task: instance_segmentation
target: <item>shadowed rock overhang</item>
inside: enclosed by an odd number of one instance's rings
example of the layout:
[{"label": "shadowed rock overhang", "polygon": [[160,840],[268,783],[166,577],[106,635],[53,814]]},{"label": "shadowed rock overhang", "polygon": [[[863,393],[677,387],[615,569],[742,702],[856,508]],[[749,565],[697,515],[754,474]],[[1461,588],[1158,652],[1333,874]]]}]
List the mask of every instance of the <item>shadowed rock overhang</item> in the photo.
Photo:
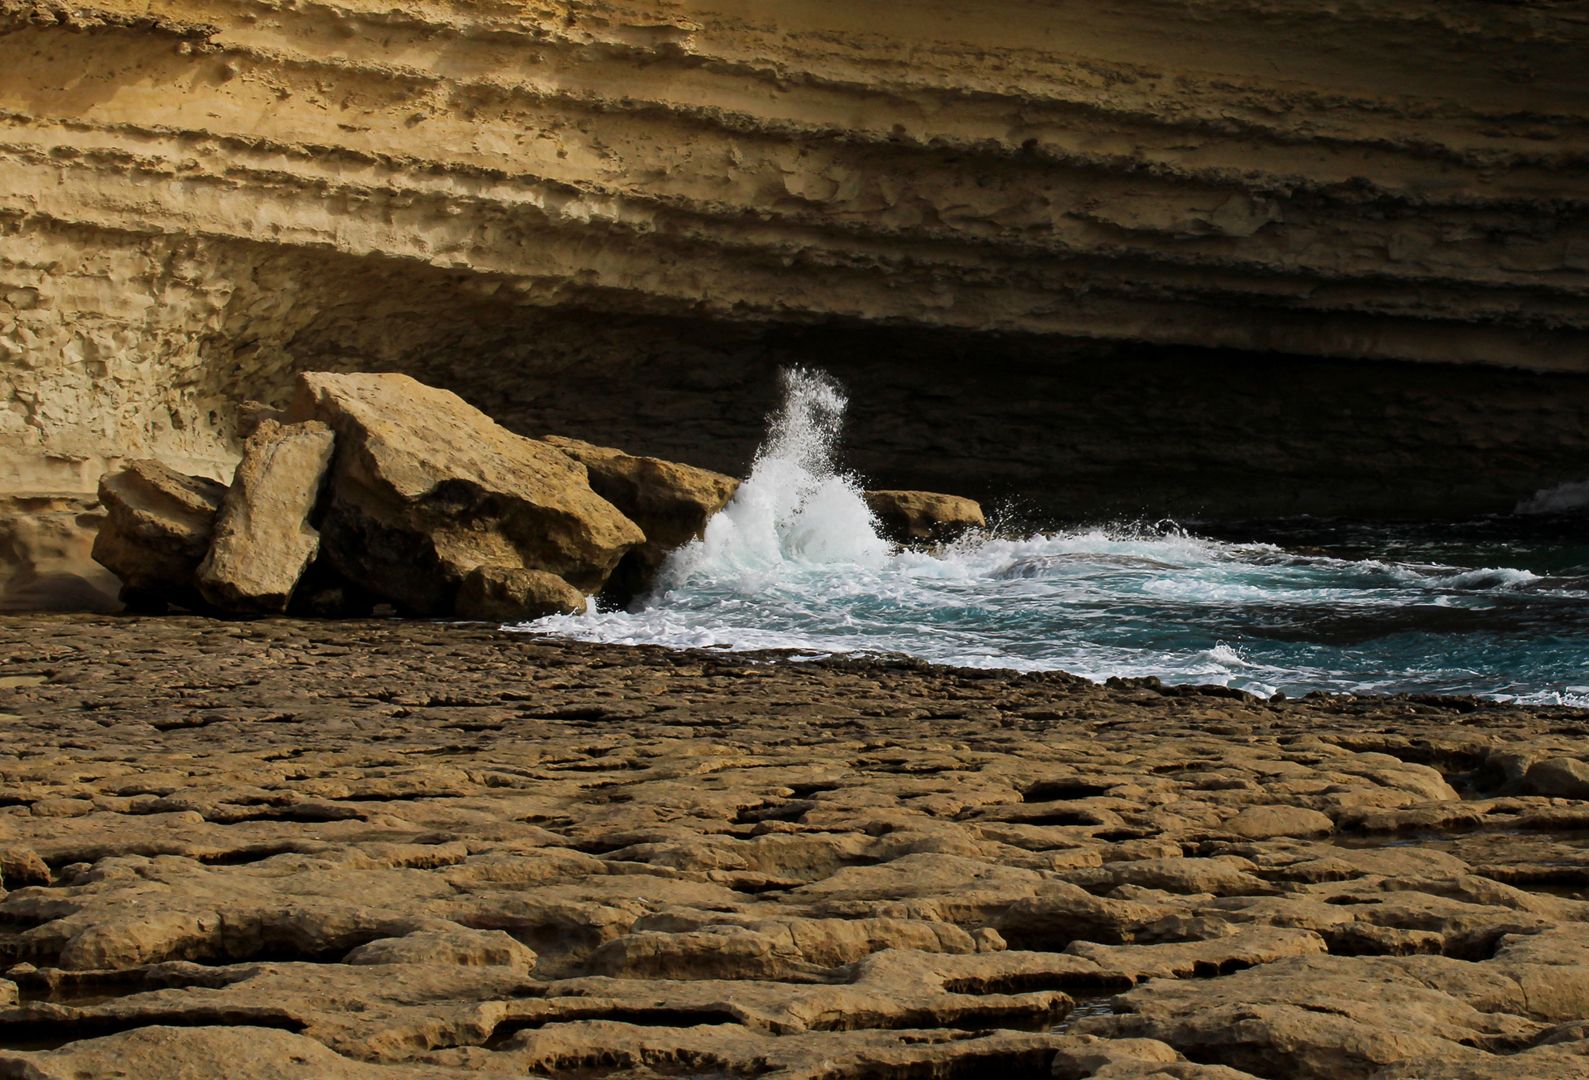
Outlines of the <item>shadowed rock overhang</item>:
[{"label": "shadowed rock overhang", "polygon": [[[1025,378],[1049,355],[1059,373],[1171,368],[1187,345],[1272,370],[1282,399],[1306,357],[1492,367],[1569,376],[1589,372],[1589,28],[1579,4],[1403,1],[1347,7],[1310,0],[1262,2],[784,2],[373,4],[183,0],[85,5],[0,2],[0,487],[19,492],[89,491],[107,463],[145,454],[224,479],[237,456],[232,408],[244,396],[278,401],[301,369],[402,369],[450,386],[497,416],[556,427],[558,394],[595,425],[566,432],[606,440],[636,426],[635,452],[686,454],[732,472],[725,454],[700,459],[710,435],[647,434],[633,418],[605,419],[580,384],[587,376],[695,396],[685,419],[717,409],[756,425],[761,393],[734,389],[772,360],[821,360],[847,328],[872,327],[898,356],[949,331],[931,380]],[[1491,507],[1589,470],[1523,445],[1525,465],[1449,501],[1453,508]],[[1574,378],[1542,386],[1504,422],[1530,438],[1578,429],[1589,397]],[[999,421],[965,434],[958,470],[1006,457]],[[1005,469],[1010,490],[1071,467],[1053,455],[1035,470]],[[1396,509],[1395,492],[1335,499],[1347,508]],[[916,452],[881,435],[877,461],[905,460]],[[1432,462],[1455,440],[1483,457],[1470,431],[1432,442]],[[1329,487],[1325,462],[1305,482]],[[1273,439],[1247,445],[1264,462]],[[1137,464],[1165,452],[1144,443]]]}]

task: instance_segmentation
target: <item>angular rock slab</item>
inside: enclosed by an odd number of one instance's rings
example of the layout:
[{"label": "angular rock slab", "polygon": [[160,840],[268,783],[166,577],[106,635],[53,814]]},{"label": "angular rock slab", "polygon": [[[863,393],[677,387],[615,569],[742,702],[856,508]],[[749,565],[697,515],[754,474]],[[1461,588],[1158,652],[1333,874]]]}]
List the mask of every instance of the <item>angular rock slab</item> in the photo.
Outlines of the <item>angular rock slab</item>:
[{"label": "angular rock slab", "polygon": [[553,573],[585,592],[597,592],[623,554],[646,539],[639,528],[589,487],[584,467],[547,444],[514,435],[450,392],[431,388],[403,375],[308,373],[300,376],[288,417],[295,421],[317,419],[329,425],[338,435],[321,543],[331,562],[353,582],[417,615],[449,615],[461,580],[478,565],[519,566]]},{"label": "angular rock slab", "polygon": [[703,537],[707,522],[727,504],[739,487],[739,480],[721,473],[651,457],[637,456],[565,437],[545,436],[543,440],[587,467],[591,488],[640,526],[648,540],[628,553],[614,575],[613,588],[634,594],[648,590],[668,554],[689,541]]},{"label": "angular rock slab", "polygon": [[561,578],[542,571],[503,567],[478,567],[464,578],[457,596],[455,613],[459,618],[501,622],[521,622],[558,614],[576,614],[585,610],[585,597]]},{"label": "angular rock slab", "polygon": [[866,491],[863,496],[868,507],[877,518],[884,538],[901,543],[951,541],[972,528],[985,528],[986,522],[980,504],[968,498],[922,491]]},{"label": "angular rock slab", "polygon": [[182,475],[154,460],[139,460],[101,477],[98,492],[107,516],[93,544],[92,557],[122,580],[124,590],[194,606],[203,603],[195,587],[196,570],[208,552],[215,518],[227,488],[208,478]]},{"label": "angular rock slab", "polygon": [[216,518],[210,550],[197,571],[197,586],[207,601],[224,610],[248,613],[277,614],[284,612],[301,576],[318,553],[321,537],[310,521],[332,458],[335,436],[327,425],[314,421],[285,426],[267,417],[260,420],[246,442],[242,458]]}]

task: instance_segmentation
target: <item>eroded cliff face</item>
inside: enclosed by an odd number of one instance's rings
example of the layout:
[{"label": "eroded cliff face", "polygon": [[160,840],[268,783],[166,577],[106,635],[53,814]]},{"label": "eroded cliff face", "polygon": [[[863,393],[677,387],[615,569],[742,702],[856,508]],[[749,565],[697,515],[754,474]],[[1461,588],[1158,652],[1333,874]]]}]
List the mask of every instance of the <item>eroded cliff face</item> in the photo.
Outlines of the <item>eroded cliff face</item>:
[{"label": "eroded cliff face", "polygon": [[[116,458],[155,455],[178,469],[225,478],[236,458],[232,407],[243,397],[279,400],[299,369],[400,370],[448,386],[522,431],[558,430],[732,471],[749,454],[778,362],[837,363],[857,388],[856,461],[883,483],[1007,489],[1076,513],[1114,505],[1238,512],[1503,510],[1537,488],[1589,475],[1580,439],[1589,390],[1589,23],[1580,4],[1396,1],[1356,8],[1311,0],[1177,2],[685,2],[376,4],[181,0],[76,6],[0,1],[0,489],[22,493],[86,492]],[[1276,497],[1236,499],[1248,466],[1281,478]]]}]

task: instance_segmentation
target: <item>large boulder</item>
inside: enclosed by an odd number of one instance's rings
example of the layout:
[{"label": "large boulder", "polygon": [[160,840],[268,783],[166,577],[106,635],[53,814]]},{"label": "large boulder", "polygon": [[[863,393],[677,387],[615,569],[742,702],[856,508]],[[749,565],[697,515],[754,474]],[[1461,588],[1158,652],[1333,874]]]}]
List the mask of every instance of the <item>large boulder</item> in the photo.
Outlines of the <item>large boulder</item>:
[{"label": "large boulder", "polygon": [[741,481],[721,473],[651,457],[636,456],[614,449],[560,436],[547,436],[543,439],[586,467],[591,488],[642,528],[647,541],[629,552],[615,571],[611,585],[615,591],[634,593],[647,591],[668,554],[689,541],[703,537],[707,522],[731,499]]},{"label": "large boulder", "polygon": [[92,557],[123,582],[122,598],[134,607],[157,606],[165,600],[200,609],[205,605],[195,585],[196,571],[208,552],[214,521],[227,487],[209,478],[179,474],[155,460],[138,460],[101,477],[98,494],[107,516],[93,544]]},{"label": "large boulder", "polygon": [[986,524],[982,509],[976,501],[963,497],[918,491],[885,490],[864,492],[866,504],[878,521],[884,538],[900,543],[933,543],[953,540],[972,528],[984,528]]},{"label": "large boulder", "polygon": [[503,567],[479,567],[464,578],[457,595],[455,614],[461,618],[505,623],[526,621],[556,614],[577,614],[585,609],[585,597],[562,579],[542,571]]},{"label": "large boulder", "polygon": [[207,601],[224,610],[270,614],[283,613],[299,581],[319,550],[320,537],[311,520],[332,455],[335,437],[327,425],[314,421],[286,426],[270,418],[260,419],[247,440],[232,483],[222,502],[208,555],[197,571],[197,586]]},{"label": "large boulder", "polygon": [[354,583],[417,615],[450,615],[461,580],[479,565],[547,570],[587,593],[598,591],[622,555],[646,539],[636,525],[589,487],[584,467],[551,445],[514,435],[450,392],[428,387],[404,375],[307,373],[299,378],[288,416],[291,421],[320,420],[336,431],[337,444],[321,531],[321,547],[332,564]]}]

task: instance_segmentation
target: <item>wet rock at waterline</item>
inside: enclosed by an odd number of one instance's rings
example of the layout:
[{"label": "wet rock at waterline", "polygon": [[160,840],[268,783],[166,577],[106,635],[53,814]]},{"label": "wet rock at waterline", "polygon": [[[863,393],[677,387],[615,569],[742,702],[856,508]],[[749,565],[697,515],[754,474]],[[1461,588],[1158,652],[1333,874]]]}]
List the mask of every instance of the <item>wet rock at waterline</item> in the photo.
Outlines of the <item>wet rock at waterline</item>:
[{"label": "wet rock at waterline", "polygon": [[243,458],[222,501],[208,553],[197,572],[197,585],[204,598],[221,610],[267,614],[284,613],[302,575],[319,550],[320,538],[311,521],[334,448],[334,435],[326,425],[314,421],[285,426],[272,419],[261,419],[245,444]]},{"label": "wet rock at waterline", "polygon": [[929,543],[953,540],[974,528],[984,528],[986,524],[982,509],[976,501],[962,497],[922,491],[868,491],[863,494],[866,504],[879,522],[881,536],[899,543]]},{"label": "wet rock at waterline", "polygon": [[553,615],[573,615],[585,610],[585,596],[562,579],[547,572],[520,568],[491,566],[475,568],[462,580],[455,603],[455,615],[463,619],[502,622],[521,622]]},{"label": "wet rock at waterline", "polygon": [[310,373],[300,377],[290,412],[293,420],[318,419],[337,432],[338,445],[320,534],[329,560],[355,583],[416,615],[450,615],[459,583],[478,565],[518,565],[553,573],[587,593],[598,591],[623,554],[646,540],[640,528],[590,489],[584,467],[548,444],[511,434],[452,393],[428,387],[404,375]]},{"label": "wet rock at waterline", "polygon": [[741,482],[724,474],[651,457],[629,455],[622,451],[564,437],[546,435],[543,439],[586,467],[591,488],[632,520],[645,532],[646,542],[629,551],[614,572],[613,590],[630,595],[647,591],[668,555],[682,545],[703,536],[708,520],[728,503]]},{"label": "wet rock at waterline", "polygon": [[227,487],[209,478],[182,475],[154,460],[136,461],[101,478],[98,494],[107,514],[93,545],[93,558],[117,576],[124,585],[122,598],[130,607],[161,606],[169,599],[188,606],[203,607],[194,577],[210,546],[214,520]]}]

